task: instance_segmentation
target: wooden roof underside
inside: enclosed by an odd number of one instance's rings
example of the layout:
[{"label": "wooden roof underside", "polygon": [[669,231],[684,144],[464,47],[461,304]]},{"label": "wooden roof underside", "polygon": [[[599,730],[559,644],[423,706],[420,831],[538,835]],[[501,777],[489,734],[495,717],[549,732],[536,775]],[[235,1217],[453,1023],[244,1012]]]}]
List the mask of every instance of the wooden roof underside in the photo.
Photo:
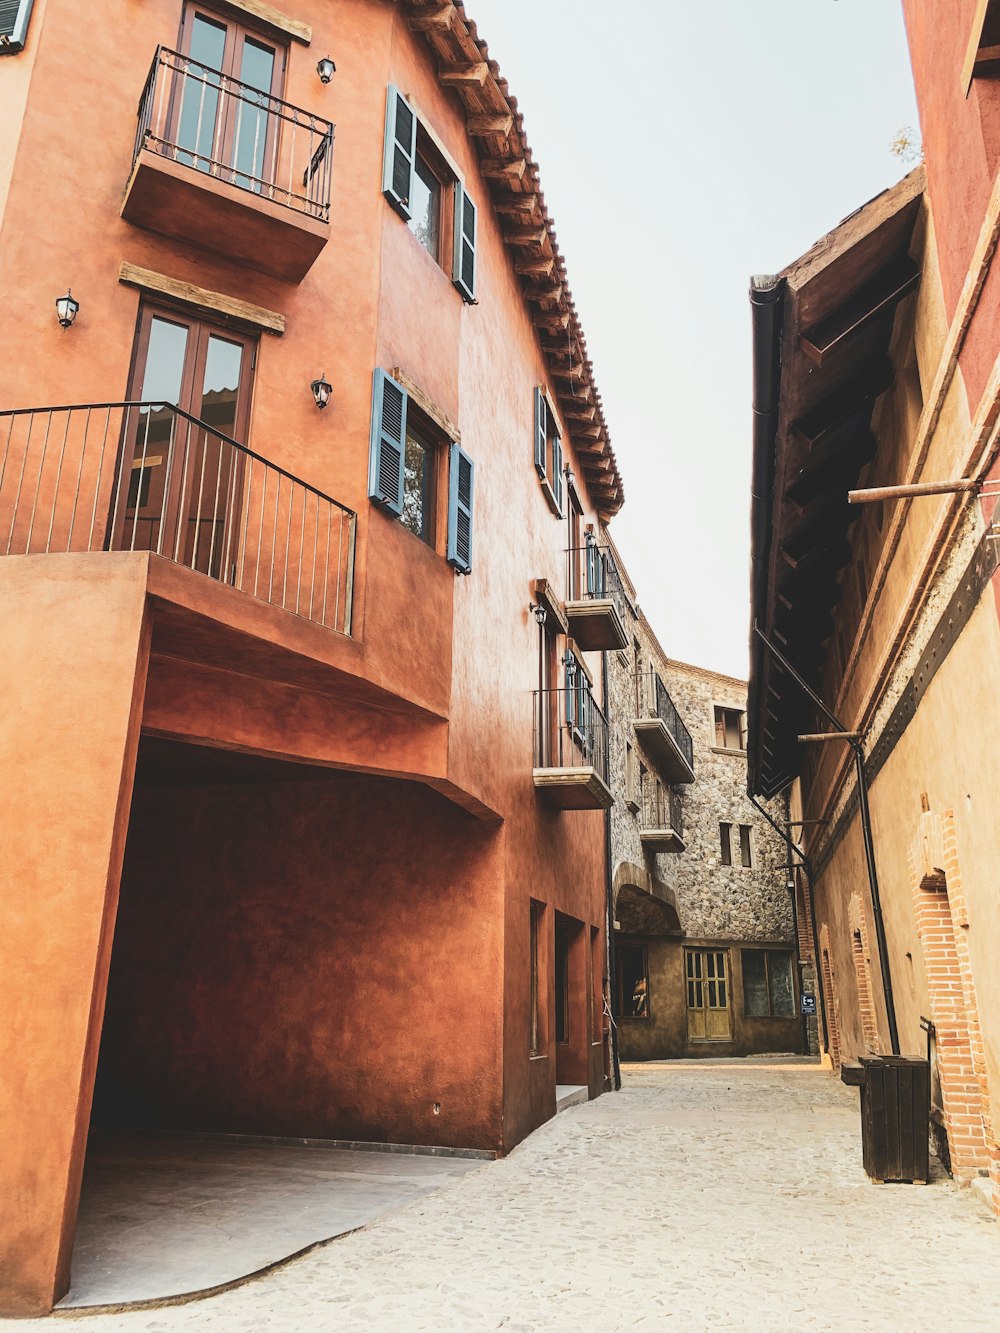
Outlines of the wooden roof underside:
[{"label": "wooden roof underside", "polygon": [[539,172],[526,138],[521,114],[484,41],[480,39],[460,0],[401,0],[410,28],[424,37],[437,60],[439,81],[457,94],[467,112],[467,129],[479,153],[481,174],[489,186],[492,203],[535,324],[559,400],[560,412],[580,463],[590,495],[601,518],[607,521],[623,506],[624,493],[584,337],[569,287],[553,224],[540,189]]},{"label": "wooden roof underside", "polygon": [[[909,253],[924,186],[923,168],[855,212],[780,275],[786,282],[781,338],[780,401],[776,435],[766,607],[754,607],[754,615],[783,654],[815,689],[818,684],[834,625],[833,610],[841,598],[841,572],[852,558],[847,532],[860,513],[846,498],[879,448],[872,421],[877,400],[895,381],[889,353],[897,310],[919,283],[920,269]],[[767,791],[779,790],[797,771],[800,753],[796,735],[811,728],[812,709],[802,691],[758,645],[763,673],[760,767]]]}]

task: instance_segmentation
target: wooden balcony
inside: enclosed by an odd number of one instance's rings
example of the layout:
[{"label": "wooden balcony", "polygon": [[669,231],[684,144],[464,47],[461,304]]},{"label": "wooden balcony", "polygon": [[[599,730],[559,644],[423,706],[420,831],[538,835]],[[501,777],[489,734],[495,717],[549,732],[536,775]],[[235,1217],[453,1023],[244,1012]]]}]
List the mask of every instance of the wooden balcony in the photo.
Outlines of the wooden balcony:
[{"label": "wooden balcony", "polygon": [[583,651],[621,650],[627,648],[629,640],[626,625],[626,601],[620,576],[611,550],[589,542],[585,547],[568,550],[568,587],[571,595],[564,606],[571,636]]},{"label": "wooden balcony", "polygon": [[534,734],[535,756],[532,780],[540,796],[549,804],[565,810],[593,810],[610,808],[614,801],[609,782],[607,721],[592,697],[588,683],[582,677],[573,689],[556,689],[534,692]]},{"label": "wooden balcony", "polygon": [[301,282],[328,240],[333,128],[331,123],[163,47],[158,49],[141,100],[133,164],[120,212],[127,221],[165,236],[213,251],[241,264],[289,282]]},{"label": "wooden balcony", "polygon": [[658,674],[651,671],[640,676],[638,693],[642,704],[641,714],[632,720],[633,730],[662,780],[668,784],[686,784],[695,781],[692,739]]}]

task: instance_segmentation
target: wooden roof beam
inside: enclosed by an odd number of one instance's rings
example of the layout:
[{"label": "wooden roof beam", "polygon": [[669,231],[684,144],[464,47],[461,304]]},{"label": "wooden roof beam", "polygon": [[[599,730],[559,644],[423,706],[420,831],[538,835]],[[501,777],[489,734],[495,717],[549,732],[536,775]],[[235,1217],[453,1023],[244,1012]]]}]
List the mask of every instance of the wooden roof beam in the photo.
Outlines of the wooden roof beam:
[{"label": "wooden roof beam", "polygon": [[552,331],[565,330],[570,322],[570,316],[568,311],[545,312],[537,311],[532,318],[536,327],[541,330]]},{"label": "wooden roof beam", "polygon": [[485,179],[503,181],[520,180],[524,175],[527,163],[525,159],[523,157],[512,159],[481,159],[480,164],[480,172]]},{"label": "wooden roof beam", "polygon": [[508,229],[504,231],[503,236],[505,243],[517,247],[531,248],[542,245],[548,237],[548,230],[542,225],[536,226],[526,226]]},{"label": "wooden roof beam", "polygon": [[510,112],[497,114],[491,113],[474,114],[468,117],[467,128],[470,134],[477,137],[486,137],[494,135],[508,136],[513,126],[513,116]]},{"label": "wooden roof beam", "polygon": [[416,32],[428,32],[436,30],[449,30],[457,14],[456,5],[449,0],[445,3],[433,3],[420,6],[411,10],[408,19],[409,28]]},{"label": "wooden roof beam", "polygon": [[532,302],[551,301],[557,303],[561,300],[564,294],[564,289],[561,283],[544,284],[538,285],[525,284],[524,290],[525,298]]},{"label": "wooden roof beam", "polygon": [[474,84],[480,86],[484,85],[489,72],[489,65],[485,62],[450,62],[440,65],[439,70],[439,80],[446,86],[456,86]]},{"label": "wooden roof beam", "polygon": [[828,358],[843,347],[849,340],[881,315],[891,310],[918,285],[920,274],[919,266],[906,255],[885,268],[844,304],[829,316],[800,335],[799,341],[805,355],[818,367],[822,367]]}]

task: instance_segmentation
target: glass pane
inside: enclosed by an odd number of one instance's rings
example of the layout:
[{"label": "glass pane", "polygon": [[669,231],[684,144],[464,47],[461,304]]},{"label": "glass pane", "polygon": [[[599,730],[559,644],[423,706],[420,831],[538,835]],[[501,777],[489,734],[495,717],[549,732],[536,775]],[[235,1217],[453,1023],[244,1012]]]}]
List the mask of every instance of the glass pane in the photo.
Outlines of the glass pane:
[{"label": "glass pane", "polygon": [[439,225],[441,184],[425,161],[418,155],[416,159],[410,203],[411,216],[408,225],[420,242],[437,261],[439,254]]},{"label": "glass pane", "polygon": [[708,996],[708,1003],[709,1007],[717,1007],[717,983],[713,980],[709,980],[707,984]]},{"label": "glass pane", "polygon": [[749,1017],[765,1017],[770,1015],[765,957],[764,952],[759,950],[743,950],[742,956],[744,995],[744,1012]]},{"label": "glass pane", "polygon": [[432,541],[432,498],[431,487],[432,453],[430,447],[408,430],[407,434],[404,459],[404,485],[402,523],[413,533],[428,542]]},{"label": "glass pane", "polygon": [[726,983],[724,979],[720,979],[718,983],[718,1004],[721,1009],[727,1007],[727,1002]]},{"label": "glass pane", "polygon": [[180,77],[182,95],[176,143],[182,151],[177,154],[178,160],[208,172],[213,158],[220,97],[219,89],[220,73],[224,60],[227,31],[225,25],[213,22],[198,14],[193,21],[189,61]]},{"label": "glass pane", "polygon": [[195,414],[220,432],[231,436],[235,434],[237,402],[244,346],[213,335],[209,337],[200,409]]},{"label": "glass pane", "polygon": [[147,402],[163,402],[176,405],[180,396],[188,334],[188,327],[154,317],[151,321],[149,339],[140,397]]},{"label": "glass pane", "polygon": [[235,183],[244,188],[260,190],[264,174],[266,141],[269,127],[268,122],[269,93],[272,83],[275,59],[275,50],[247,39],[243,46],[240,79],[249,88],[233,91],[235,123],[233,151],[233,163],[239,173]]},{"label": "glass pane", "polygon": [[795,1017],[791,954],[772,952],[768,956],[771,1011],[775,1016]]}]

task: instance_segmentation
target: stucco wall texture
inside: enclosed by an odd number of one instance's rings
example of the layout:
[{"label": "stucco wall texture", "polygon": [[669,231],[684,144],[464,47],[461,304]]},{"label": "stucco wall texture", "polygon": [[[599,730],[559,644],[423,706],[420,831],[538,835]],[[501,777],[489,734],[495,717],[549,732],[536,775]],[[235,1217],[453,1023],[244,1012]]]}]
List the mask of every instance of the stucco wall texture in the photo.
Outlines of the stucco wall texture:
[{"label": "stucco wall texture", "polygon": [[[114,969],[106,1056],[120,1077],[124,1049],[135,1054],[134,1105],[179,1122],[246,1125],[506,1150],[554,1112],[558,1077],[604,1089],[605,1045],[595,1013],[605,938],[604,820],[599,810],[562,813],[543,804],[533,787],[532,692],[538,685],[538,628],[527,607],[537,578],[565,596],[567,523],[551,513],[532,463],[534,388],[558,394],[458,97],[439,82],[436,60],[399,5],[362,0],[298,0],[293,18],[312,27],[312,45],[290,42],[283,98],[337,122],[329,241],[301,283],[282,282],[197,243],[170,240],[120,217],[135,139],[136,107],[157,45],[177,46],[181,0],[108,0],[99,25],[74,0],[36,0],[25,53],[5,58],[0,98],[0,267],[8,296],[0,310],[0,407],[123,401],[128,394],[141,291],[118,280],[122,263],[281,314],[284,335],[260,334],[247,443],[255,452],[357,511],[353,637],[340,636],[152,554],[73,556],[73,592],[54,592],[58,555],[9,556],[0,589],[8,674],[3,763],[47,796],[32,807],[12,801],[3,842],[21,848],[0,907],[0,937],[23,941],[0,1026],[5,1072],[0,1181],[17,1208],[0,1210],[0,1310],[45,1311],[66,1289],[109,967]],[[400,367],[456,429],[476,468],[472,574],[458,578],[446,561],[443,524],[428,545],[367,499],[373,370]],[[381,194],[386,87],[399,86],[449,157],[478,208],[477,305],[469,305]],[[272,781],[250,791],[203,783],[182,763],[172,789],[129,803],[141,725],[143,737],[341,771],[333,784]],[[546,904],[542,993],[547,1049],[529,1059],[529,901]],[[552,937],[558,912],[571,923],[570,1042],[555,1051]],[[599,519],[567,429],[562,438],[589,524]],[[73,329],[59,329],[52,303],[70,285],[81,306]],[[308,385],[325,368],[335,388],[329,408],[317,412]],[[121,853],[128,834],[131,867],[114,947]],[[320,85],[315,60],[329,49],[337,58],[335,81]],[[7,1021],[27,1008],[33,1026],[30,1044]],[[481,981],[463,1001],[454,976],[461,967]],[[172,1002],[157,1013],[147,983],[152,975]],[[58,623],[44,619],[54,595],[69,608]],[[249,1039],[225,1050],[226,1021]],[[153,941],[174,959],[148,966]],[[70,831],[86,826],[75,861]],[[590,657],[599,697],[601,658]]]}]

